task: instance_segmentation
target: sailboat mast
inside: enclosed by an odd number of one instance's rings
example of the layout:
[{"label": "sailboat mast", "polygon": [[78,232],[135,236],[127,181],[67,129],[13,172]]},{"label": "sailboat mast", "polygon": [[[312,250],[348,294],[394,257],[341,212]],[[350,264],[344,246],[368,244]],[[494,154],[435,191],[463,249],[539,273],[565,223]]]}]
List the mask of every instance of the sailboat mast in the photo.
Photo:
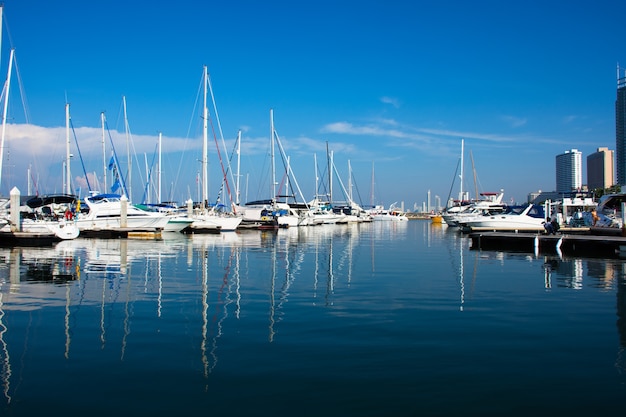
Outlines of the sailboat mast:
[{"label": "sailboat mast", "polygon": [[103,165],[103,181],[104,187],[102,191],[102,192],[106,192],[107,190],[107,160],[106,156],[105,133],[105,117],[104,112],[101,112],[102,139],[102,143]]},{"label": "sailboat mast", "polygon": [[318,194],[319,179],[317,167],[317,161],[316,154],[314,154],[314,165],[315,183],[314,196],[315,200],[317,200]]},{"label": "sailboat mast", "polygon": [[331,157],[329,152],[329,148],[328,141],[326,143],[327,158],[328,174],[329,192],[328,190],[329,196],[328,194],[329,203],[332,203],[332,166]]},{"label": "sailboat mast", "polygon": [[162,167],[162,134],[163,133],[159,132],[158,153],[158,180],[157,199],[157,203],[162,203]]},{"label": "sailboat mast", "polygon": [[207,89],[208,85],[207,80],[207,66],[203,66],[204,91],[203,108],[203,144],[202,167],[202,203],[204,208],[206,208],[208,204],[208,118],[207,95]]},{"label": "sailboat mast", "polygon": [[27,172],[27,195],[32,195],[31,178],[31,166],[30,163]]},{"label": "sailboat mast", "polygon": [[127,188],[128,193],[127,198],[132,199],[131,194],[132,196],[132,159],[130,145],[129,128],[127,114],[127,110],[126,99],[123,95],[123,106],[125,127],[126,139],[127,146],[128,164],[128,171],[126,183],[128,184]]},{"label": "sailboat mast", "polygon": [[464,166],[463,162],[464,158],[464,139],[462,139],[461,145],[460,176],[460,191],[459,200],[461,203],[464,199],[463,182],[464,170]]},{"label": "sailboat mast", "polygon": [[478,186],[477,182],[477,178],[474,161],[472,152],[470,149],[470,158],[472,166],[472,170],[473,174],[475,191],[475,198],[477,202],[479,199]]},{"label": "sailboat mast", "polygon": [[270,109],[270,147],[271,169],[271,186],[270,195],[273,201],[276,197],[276,184],[275,161],[274,135],[274,133],[273,109]]},{"label": "sailboat mast", "polygon": [[70,154],[70,120],[69,103],[66,103],[65,109],[66,111],[66,160],[65,171],[66,185],[65,194],[71,194],[71,178],[70,159],[71,155]]},{"label": "sailboat mast", "polygon": [[238,131],[237,142],[236,154],[237,156],[237,165],[236,186],[236,204],[239,205],[241,200],[240,195],[240,159],[241,137],[241,130]]},{"label": "sailboat mast", "polygon": [[6,127],[6,123],[8,108],[8,101],[12,68],[13,59],[14,55],[14,49],[12,49],[10,53],[10,57],[7,78],[4,91],[4,105],[2,121],[2,132],[0,142],[0,185],[1,183],[2,169],[4,154],[5,141]]},{"label": "sailboat mast", "polygon": [[374,205],[375,207],[374,202],[374,162],[372,162],[372,166],[371,183],[371,199],[370,204],[373,209]]},{"label": "sailboat mast", "polygon": [[349,174],[348,181],[348,196],[351,207],[353,202],[352,187],[352,173],[350,160],[348,160],[348,176]]}]

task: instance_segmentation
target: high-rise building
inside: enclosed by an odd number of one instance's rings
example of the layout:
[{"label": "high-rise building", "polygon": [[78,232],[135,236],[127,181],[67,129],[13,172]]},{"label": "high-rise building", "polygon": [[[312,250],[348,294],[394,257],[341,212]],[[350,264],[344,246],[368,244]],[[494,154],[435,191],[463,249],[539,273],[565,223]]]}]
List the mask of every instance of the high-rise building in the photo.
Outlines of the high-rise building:
[{"label": "high-rise building", "polygon": [[573,149],[556,156],[556,191],[559,193],[567,193],[579,190],[582,188],[582,153],[576,149]]},{"label": "high-rise building", "polygon": [[597,149],[597,151],[587,157],[587,185],[589,190],[594,190],[600,188],[604,189],[615,185],[614,178],[614,151],[610,150],[606,147],[601,147]]},{"label": "high-rise building", "polygon": [[618,64],[617,71],[617,95],[615,105],[616,135],[616,161],[617,183],[621,185],[626,184],[626,70],[623,75],[620,75],[620,68]]}]

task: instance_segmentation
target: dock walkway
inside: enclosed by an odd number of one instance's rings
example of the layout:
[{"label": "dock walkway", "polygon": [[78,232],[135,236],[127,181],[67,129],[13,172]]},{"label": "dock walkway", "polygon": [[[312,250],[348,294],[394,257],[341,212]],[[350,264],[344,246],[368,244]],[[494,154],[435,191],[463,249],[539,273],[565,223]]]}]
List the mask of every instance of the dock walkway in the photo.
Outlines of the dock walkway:
[{"label": "dock walkway", "polygon": [[472,250],[508,250],[540,253],[559,253],[565,255],[588,256],[626,257],[626,237],[613,235],[570,234],[566,233],[552,235],[529,233],[497,232],[476,232],[469,235],[472,241]]}]

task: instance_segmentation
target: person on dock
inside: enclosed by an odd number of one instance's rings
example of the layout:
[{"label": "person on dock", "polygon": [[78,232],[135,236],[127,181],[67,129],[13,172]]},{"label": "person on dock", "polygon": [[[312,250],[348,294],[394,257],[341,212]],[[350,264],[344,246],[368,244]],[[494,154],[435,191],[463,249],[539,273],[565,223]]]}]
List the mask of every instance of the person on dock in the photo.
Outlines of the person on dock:
[{"label": "person on dock", "polygon": [[556,216],[551,218],[550,223],[552,227],[552,234],[554,234],[554,235],[560,230],[560,226]]},{"label": "person on dock", "polygon": [[550,235],[551,234],[556,234],[553,223],[550,219],[551,218],[547,218],[545,222],[543,222],[544,229],[546,230],[546,234]]},{"label": "person on dock", "polygon": [[595,226],[598,221],[599,221],[599,217],[595,208],[594,207],[591,211],[592,221],[592,226]]}]

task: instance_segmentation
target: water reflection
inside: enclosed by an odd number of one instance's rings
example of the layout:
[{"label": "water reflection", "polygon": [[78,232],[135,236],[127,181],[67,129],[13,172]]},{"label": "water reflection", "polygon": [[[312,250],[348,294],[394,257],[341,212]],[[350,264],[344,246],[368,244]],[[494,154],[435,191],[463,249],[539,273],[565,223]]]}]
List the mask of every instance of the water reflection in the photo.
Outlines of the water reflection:
[{"label": "water reflection", "polygon": [[[184,235],[149,241],[122,239],[81,239],[63,242],[52,248],[0,248],[0,353],[2,393],[7,404],[26,393],[17,391],[16,374],[34,376],[28,361],[11,360],[35,352],[50,352],[50,362],[62,359],[67,367],[87,358],[107,365],[120,363],[132,367],[145,360],[147,369],[155,365],[141,355],[145,355],[173,369],[192,367],[208,391],[209,381],[224,368],[230,371],[244,349],[278,348],[301,326],[311,325],[311,314],[328,320],[315,325],[315,330],[349,318],[356,328],[368,330],[372,322],[397,327],[398,315],[416,315],[420,309],[457,315],[462,312],[466,326],[477,311],[488,309],[492,289],[498,287],[500,297],[515,299],[519,288],[539,288],[541,294],[550,292],[617,291],[617,328],[620,340],[615,366],[626,371],[623,357],[626,344],[626,306],[624,261],[546,256],[496,251],[471,251],[469,239],[444,227],[424,223],[376,223],[201,235]],[[381,335],[405,334],[397,329],[371,335],[378,342]],[[45,329],[47,340],[33,337]],[[518,276],[518,283],[505,281],[511,276]],[[56,337],[62,327],[63,341]],[[394,344],[408,343],[401,337]],[[418,275],[415,270],[429,271]]]}]

